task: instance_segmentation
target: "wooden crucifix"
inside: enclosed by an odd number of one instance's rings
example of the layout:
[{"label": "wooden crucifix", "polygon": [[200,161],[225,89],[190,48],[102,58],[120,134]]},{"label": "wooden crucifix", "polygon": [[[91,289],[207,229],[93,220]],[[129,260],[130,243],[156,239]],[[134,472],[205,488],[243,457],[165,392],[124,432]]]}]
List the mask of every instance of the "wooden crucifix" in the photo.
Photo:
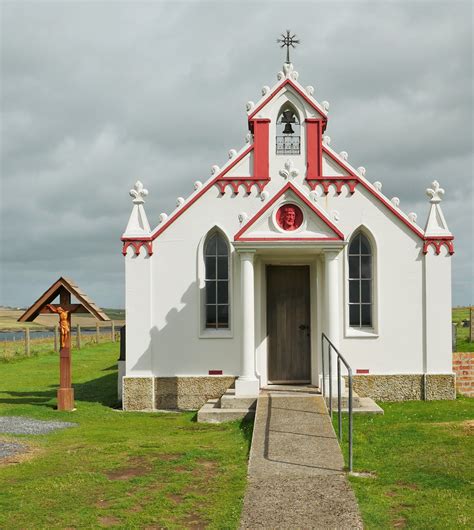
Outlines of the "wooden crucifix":
[{"label": "wooden crucifix", "polygon": [[[61,277],[17,320],[21,322],[33,321],[39,314],[59,314],[60,342],[60,384],[57,394],[57,410],[68,411],[74,410],[74,390],[72,386],[71,365],[71,313],[90,313],[97,319],[101,321],[110,321],[109,317],[84,294],[72,280]],[[73,295],[80,303],[71,303]],[[51,303],[59,296],[59,304]]]}]

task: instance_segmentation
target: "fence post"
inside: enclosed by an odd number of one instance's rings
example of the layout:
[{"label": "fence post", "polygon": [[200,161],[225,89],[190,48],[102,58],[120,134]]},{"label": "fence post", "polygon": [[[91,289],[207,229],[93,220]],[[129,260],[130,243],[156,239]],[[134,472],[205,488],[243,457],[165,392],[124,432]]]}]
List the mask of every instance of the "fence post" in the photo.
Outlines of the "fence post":
[{"label": "fence post", "polygon": [[30,331],[28,327],[26,328],[25,329],[25,352],[26,356],[30,356]]},{"label": "fence post", "polygon": [[58,338],[58,325],[55,325],[54,328],[54,351],[59,351]]},{"label": "fence post", "polygon": [[457,346],[457,324],[453,322],[452,325],[452,351],[455,352],[456,352]]},{"label": "fence post", "polygon": [[97,344],[99,344],[100,332],[99,328],[99,324],[97,321],[96,326],[96,340]]},{"label": "fence post", "polygon": [[81,328],[79,324],[77,325],[76,338],[76,343],[77,349],[81,349]]},{"label": "fence post", "polygon": [[472,305],[470,308],[470,335],[469,340],[470,342],[474,342],[474,308]]},{"label": "fence post", "polygon": [[112,342],[115,342],[115,325],[113,319],[111,322],[111,336]]}]

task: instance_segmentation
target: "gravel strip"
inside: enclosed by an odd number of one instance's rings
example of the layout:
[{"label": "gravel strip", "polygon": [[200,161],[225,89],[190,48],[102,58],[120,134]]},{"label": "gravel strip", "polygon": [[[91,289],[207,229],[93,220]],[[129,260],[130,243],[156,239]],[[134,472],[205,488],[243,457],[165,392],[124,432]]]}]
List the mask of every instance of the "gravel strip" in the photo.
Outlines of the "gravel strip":
[{"label": "gravel strip", "polygon": [[0,440],[0,459],[12,456],[16,454],[27,452],[28,448],[24,445],[18,443],[8,442]]},{"label": "gravel strip", "polygon": [[45,421],[22,417],[8,416],[4,417],[0,417],[0,433],[34,435],[45,434],[60,429],[77,426],[79,424],[75,423],[58,421]]}]

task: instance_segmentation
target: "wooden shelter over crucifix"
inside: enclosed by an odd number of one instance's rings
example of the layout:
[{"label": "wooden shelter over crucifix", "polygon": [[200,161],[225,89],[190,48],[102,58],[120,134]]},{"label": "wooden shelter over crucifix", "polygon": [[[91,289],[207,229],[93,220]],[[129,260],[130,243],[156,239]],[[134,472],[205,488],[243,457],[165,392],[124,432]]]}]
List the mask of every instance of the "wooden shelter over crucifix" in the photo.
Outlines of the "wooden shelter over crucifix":
[{"label": "wooden shelter over crucifix", "polygon": [[[35,301],[19,318],[18,322],[31,322],[41,314],[59,314],[60,340],[60,386],[57,393],[58,405],[58,410],[65,410],[69,411],[74,409],[74,392],[71,382],[71,313],[86,313],[90,314],[100,321],[110,321],[109,317],[70,279],[61,277]],[[72,303],[72,297],[76,298],[79,303]],[[59,296],[59,303],[52,302]]]}]

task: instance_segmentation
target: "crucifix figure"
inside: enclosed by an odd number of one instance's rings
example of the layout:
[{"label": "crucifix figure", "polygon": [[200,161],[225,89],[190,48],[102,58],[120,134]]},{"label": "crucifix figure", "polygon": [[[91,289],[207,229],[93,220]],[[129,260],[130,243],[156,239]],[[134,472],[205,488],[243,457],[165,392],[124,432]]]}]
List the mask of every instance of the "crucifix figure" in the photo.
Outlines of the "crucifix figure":
[{"label": "crucifix figure", "polygon": [[290,65],[290,61],[289,50],[290,46],[294,48],[296,44],[300,44],[300,40],[295,38],[296,36],[295,34],[291,35],[290,30],[286,30],[286,35],[282,33],[281,36],[282,38],[277,39],[277,43],[281,43],[281,48],[285,47],[285,45],[287,49],[286,52],[286,63]]},{"label": "crucifix figure", "polygon": [[59,323],[60,331],[60,340],[61,348],[66,347],[67,341],[69,337],[70,331],[69,317],[70,311],[67,311],[60,306],[61,305],[55,306],[49,304],[46,306],[51,312],[59,314],[60,324]]}]

